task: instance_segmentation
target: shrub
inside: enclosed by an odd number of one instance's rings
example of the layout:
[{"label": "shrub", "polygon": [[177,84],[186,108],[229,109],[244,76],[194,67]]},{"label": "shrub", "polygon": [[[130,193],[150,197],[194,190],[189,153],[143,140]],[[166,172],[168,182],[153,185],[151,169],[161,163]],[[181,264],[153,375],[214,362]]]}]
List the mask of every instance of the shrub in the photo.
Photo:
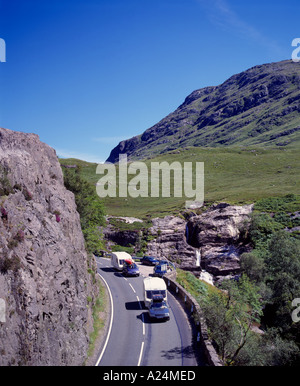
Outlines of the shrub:
[{"label": "shrub", "polygon": [[13,189],[21,191],[22,189],[22,188],[21,184],[17,183],[13,186]]},{"label": "shrub", "polygon": [[0,259],[0,272],[4,274],[8,272],[9,271],[17,272],[20,269],[21,265],[20,258],[15,255],[14,254],[12,258],[8,258],[7,255]]},{"label": "shrub", "polygon": [[8,248],[10,249],[14,249],[16,246],[17,248],[18,242],[17,240],[13,238],[14,239],[9,240],[8,243]]},{"label": "shrub", "polygon": [[255,210],[263,211],[268,212],[274,212],[272,213],[289,211],[292,212],[298,210],[299,210],[299,196],[293,194],[289,194],[283,197],[274,197],[264,198],[260,200],[257,201],[254,207]]},{"label": "shrub", "polygon": [[1,207],[1,216],[3,219],[7,219],[8,218],[8,214],[5,208],[3,207]]},{"label": "shrub", "polygon": [[0,196],[3,196],[8,195],[13,192],[13,189],[8,178],[8,172],[4,167],[0,165]]},{"label": "shrub", "polygon": [[265,246],[270,239],[273,233],[283,228],[283,225],[277,222],[271,217],[265,213],[260,213],[258,214],[253,214],[250,225],[249,230],[249,234],[254,247],[260,247]]},{"label": "shrub", "polygon": [[19,242],[20,242],[24,241],[25,235],[24,231],[23,230],[19,230],[15,236],[14,237],[15,240]]},{"label": "shrub", "polygon": [[60,211],[56,210],[52,213],[55,214],[56,220],[56,222],[60,222],[61,220],[60,214],[61,215]]},{"label": "shrub", "polygon": [[82,230],[85,238],[86,246],[87,251],[92,253],[99,254],[104,247],[103,238],[98,226],[105,225],[104,214],[104,208],[102,203],[96,193],[94,187],[84,180],[80,175],[80,168],[76,168],[76,170],[64,169],[64,183],[67,189],[74,193],[78,212],[79,211]]},{"label": "shrub", "polygon": [[260,283],[263,280],[265,272],[265,267],[264,260],[259,256],[258,256],[254,253],[243,253],[241,256],[240,260],[240,264],[242,272],[245,272],[249,278],[251,280],[256,283]]},{"label": "shrub", "polygon": [[32,199],[33,195],[32,194],[27,188],[23,188],[23,192],[22,190],[24,196],[27,201],[33,200]]},{"label": "shrub", "polygon": [[98,256],[101,255],[101,251],[104,249],[100,230],[97,226],[91,226],[93,225],[90,226],[83,229],[83,233],[85,240],[86,248],[89,253],[92,253]]}]

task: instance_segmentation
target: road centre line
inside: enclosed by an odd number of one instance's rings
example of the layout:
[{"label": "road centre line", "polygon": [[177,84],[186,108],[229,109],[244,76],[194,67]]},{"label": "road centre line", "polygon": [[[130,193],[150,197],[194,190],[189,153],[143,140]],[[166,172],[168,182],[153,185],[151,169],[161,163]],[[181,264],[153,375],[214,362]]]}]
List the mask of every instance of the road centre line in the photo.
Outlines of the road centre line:
[{"label": "road centre line", "polygon": [[145,327],[144,316],[142,313],[142,325],[143,335],[145,335]]},{"label": "road centre line", "polygon": [[133,291],[135,294],[136,292],[131,283],[129,283],[129,285]]},{"label": "road centre line", "polygon": [[[98,366],[103,356],[107,346],[111,333],[113,321],[114,314],[114,310],[112,294],[108,285],[108,284],[104,278],[98,273],[98,274],[105,284],[107,288],[109,294],[111,305],[111,315],[109,327],[106,339],[103,348],[95,365],[96,366]],[[144,347],[145,342],[143,341],[141,345],[141,347],[137,366],[140,366],[141,364]],[[145,330],[144,315],[142,314],[142,326],[143,335],[145,335]],[[138,296],[136,295],[137,301],[138,299],[140,309],[142,310],[143,308],[140,300]],[[131,283],[128,283],[135,294],[136,292]],[[96,263],[100,265],[99,261]],[[127,281],[126,277],[124,279]]]},{"label": "road centre line", "polygon": [[[144,314],[142,314],[142,325],[143,335],[145,335],[145,327],[144,318]],[[136,296],[137,299],[139,303],[139,306],[142,311],[142,308],[143,310],[142,305],[138,296]]]},{"label": "road centre line", "polygon": [[137,300],[138,300],[140,309],[142,309],[142,305],[138,296],[136,296]]}]

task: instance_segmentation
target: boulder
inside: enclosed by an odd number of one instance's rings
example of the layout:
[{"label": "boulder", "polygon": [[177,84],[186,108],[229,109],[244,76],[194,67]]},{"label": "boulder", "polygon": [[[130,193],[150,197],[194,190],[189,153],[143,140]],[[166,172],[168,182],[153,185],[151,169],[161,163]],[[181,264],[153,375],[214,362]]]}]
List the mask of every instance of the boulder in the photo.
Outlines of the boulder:
[{"label": "boulder", "polygon": [[187,222],[184,218],[173,216],[167,216],[163,218],[156,218],[152,220],[153,226],[149,229],[154,239],[148,243],[147,254],[167,258],[176,263],[182,268],[197,271],[201,268],[214,275],[225,275],[238,272],[240,268],[239,262],[241,253],[250,249],[242,238],[242,236],[248,224],[253,205],[237,206],[232,206],[225,203],[212,206],[211,208],[199,215],[192,215]]},{"label": "boulder", "polygon": [[239,259],[241,254],[250,248],[242,237],[249,223],[250,215],[254,205],[234,206],[225,203],[221,203],[212,207],[200,215],[191,217],[187,224],[187,240],[192,246],[201,250],[201,267],[215,275],[226,275],[229,273],[234,273],[240,271]]}]

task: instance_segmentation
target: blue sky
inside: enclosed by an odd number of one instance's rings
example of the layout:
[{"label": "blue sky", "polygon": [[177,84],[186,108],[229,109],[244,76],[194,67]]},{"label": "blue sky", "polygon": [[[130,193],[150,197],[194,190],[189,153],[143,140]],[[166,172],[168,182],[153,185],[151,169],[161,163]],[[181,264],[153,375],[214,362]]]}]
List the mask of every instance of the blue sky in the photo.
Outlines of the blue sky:
[{"label": "blue sky", "polygon": [[9,0],[0,0],[0,37],[6,41],[6,63],[0,63],[0,126],[17,131],[33,132],[39,135],[40,139],[56,149],[58,156],[73,157],[95,162],[103,162],[119,141],[140,134],[176,109],[192,91],[207,86],[220,84],[232,75],[259,64],[290,59],[293,49],[291,45],[292,39],[300,37],[300,0],[253,0],[249,1],[227,0]]}]

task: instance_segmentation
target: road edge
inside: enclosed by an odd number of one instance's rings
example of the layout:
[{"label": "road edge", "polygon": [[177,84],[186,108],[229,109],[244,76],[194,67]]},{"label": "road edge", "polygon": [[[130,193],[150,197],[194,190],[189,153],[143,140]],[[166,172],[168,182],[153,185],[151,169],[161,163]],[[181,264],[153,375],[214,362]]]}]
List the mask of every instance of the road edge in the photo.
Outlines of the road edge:
[{"label": "road edge", "polygon": [[104,352],[104,346],[105,348],[109,338],[108,334],[110,329],[109,328],[112,324],[112,305],[110,295],[110,290],[104,278],[97,272],[97,275],[103,286],[105,291],[105,303],[106,305],[104,326],[101,330],[97,338],[95,343],[95,347],[94,351],[92,355],[86,359],[85,366],[89,367],[90,366],[98,366],[101,360],[101,358]]}]

